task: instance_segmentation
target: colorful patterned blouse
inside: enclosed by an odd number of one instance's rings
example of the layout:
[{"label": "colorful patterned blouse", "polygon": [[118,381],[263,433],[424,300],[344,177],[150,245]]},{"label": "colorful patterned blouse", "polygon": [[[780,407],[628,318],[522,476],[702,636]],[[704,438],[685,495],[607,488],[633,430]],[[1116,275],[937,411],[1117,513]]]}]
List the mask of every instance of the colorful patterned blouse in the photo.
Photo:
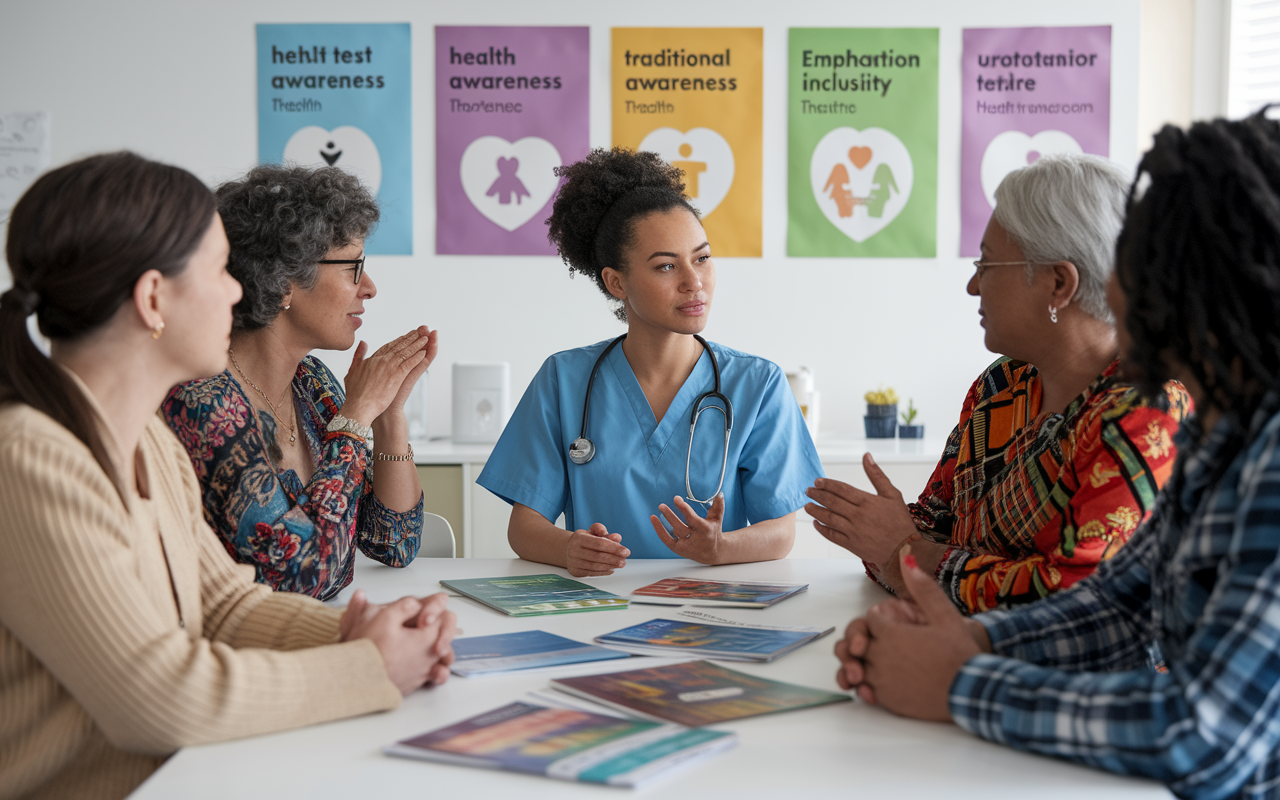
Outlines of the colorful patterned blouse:
[{"label": "colorful patterned blouse", "polygon": [[990,366],[969,389],[958,424],[949,437],[941,460],[918,502],[909,505],[915,523],[926,537],[951,546],[938,568],[939,581],[960,608],[972,613],[1030,603],[1074,584],[1116,553],[1150,512],[1156,496],[1170,474],[1176,454],[1172,437],[1191,406],[1191,399],[1179,382],[1167,385],[1168,412],[1147,405],[1135,388],[1116,379],[1118,362],[1114,362],[1061,414],[1041,414],[1042,385],[1034,366],[1004,358]]},{"label": "colorful patterned blouse", "polygon": [[422,522],[422,499],[412,511],[398,512],[386,508],[372,491],[369,447],[363,439],[343,432],[331,433],[324,430],[346,398],[334,375],[317,359],[309,355],[301,362],[291,386],[300,418],[299,427],[316,459],[316,470],[305,486],[293,469],[274,470],[272,462],[280,457],[273,416],[256,414],[243,390],[229,372],[177,386],[162,405],[161,414],[187,450],[201,484],[205,517],[235,559],[255,567],[257,580],[278,590],[302,593],[325,600],[352,582],[355,546],[370,557],[390,566],[402,567],[413,559],[419,547]]}]

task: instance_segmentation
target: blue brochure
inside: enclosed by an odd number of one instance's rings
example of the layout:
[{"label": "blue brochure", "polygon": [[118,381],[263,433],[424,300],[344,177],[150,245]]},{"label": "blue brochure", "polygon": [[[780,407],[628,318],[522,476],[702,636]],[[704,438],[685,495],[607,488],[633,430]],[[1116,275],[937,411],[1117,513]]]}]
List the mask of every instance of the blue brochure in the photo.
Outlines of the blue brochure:
[{"label": "blue brochure", "polygon": [[595,645],[582,643],[539,630],[463,638],[452,641],[456,659],[451,669],[454,674],[465,677],[593,661],[628,658],[629,654]]}]

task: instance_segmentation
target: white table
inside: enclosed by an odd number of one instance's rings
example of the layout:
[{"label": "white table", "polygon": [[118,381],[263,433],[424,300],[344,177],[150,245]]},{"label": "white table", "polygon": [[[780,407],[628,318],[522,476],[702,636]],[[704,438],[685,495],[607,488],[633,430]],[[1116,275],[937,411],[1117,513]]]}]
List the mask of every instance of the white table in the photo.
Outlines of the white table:
[{"label": "white table", "polygon": [[[737,748],[686,768],[634,794],[651,798],[674,792],[683,798],[865,797],[1014,799],[1171,797],[1160,784],[1115,776],[1047,758],[1021,754],[971,736],[954,725],[909,721],[857,701],[716,725],[739,734]],[[505,704],[546,685],[550,677],[618,671],[618,661],[468,679],[453,677],[442,687],[412,693],[398,710],[272,735],[182,750],[133,795],[139,800],[158,798],[309,798],[379,798],[519,798],[628,797],[628,791],[516,774],[385,757],[382,746]],[[885,596],[861,574],[860,561],[812,559],[708,568],[683,560],[635,560],[613,576],[588,582],[621,595],[657,579],[681,575],[810,583],[809,591],[766,610],[714,610],[722,616],[771,624],[837,625],[837,632],[769,664],[728,664],[732,669],[835,691],[833,643],[849,619]],[[439,579],[553,572],[567,572],[515,559],[429,559],[399,571],[364,560],[358,563],[352,588],[363,587],[374,602],[437,591]],[[462,597],[450,600],[466,636],[536,628],[588,642],[596,635],[664,615],[663,607],[634,605],[630,609],[513,619]],[[625,668],[670,662],[639,658]]]}]

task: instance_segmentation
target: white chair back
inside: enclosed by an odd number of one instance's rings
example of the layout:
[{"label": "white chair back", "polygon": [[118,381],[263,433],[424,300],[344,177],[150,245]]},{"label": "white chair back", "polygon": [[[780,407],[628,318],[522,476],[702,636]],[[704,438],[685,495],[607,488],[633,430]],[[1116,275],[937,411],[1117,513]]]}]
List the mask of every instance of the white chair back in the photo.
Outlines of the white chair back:
[{"label": "white chair back", "polygon": [[453,532],[447,519],[439,515],[424,511],[420,545],[418,553],[418,558],[456,558],[456,545]]}]

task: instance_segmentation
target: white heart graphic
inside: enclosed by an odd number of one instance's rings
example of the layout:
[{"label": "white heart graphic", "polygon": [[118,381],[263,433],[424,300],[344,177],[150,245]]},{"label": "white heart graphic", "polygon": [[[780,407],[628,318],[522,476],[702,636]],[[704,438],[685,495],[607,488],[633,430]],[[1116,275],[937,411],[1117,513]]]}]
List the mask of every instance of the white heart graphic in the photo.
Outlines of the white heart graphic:
[{"label": "white heart graphic", "polygon": [[330,131],[318,126],[305,126],[295,132],[284,146],[283,161],[305,166],[335,166],[356,175],[375,197],[380,187],[382,175],[380,154],[373,140],[362,130],[353,126],[340,126]]},{"label": "white heart graphic", "polygon": [[906,206],[912,190],[914,175],[913,161],[905,145],[891,132],[875,126],[861,131],[850,127],[840,127],[828,132],[818,143],[811,158],[810,173],[814,197],[827,219],[853,241],[861,243],[885,228]]},{"label": "white heart graphic", "polygon": [[731,145],[717,132],[708,128],[694,128],[684,133],[668,126],[651,131],[640,143],[638,150],[654,152],[664,160],[685,172],[686,191],[692,204],[703,217],[709,216],[727,196],[734,179],[735,161]]},{"label": "white heart graphic", "polygon": [[1040,156],[1061,153],[1083,153],[1083,149],[1073,137],[1063,131],[1047,130],[1031,136],[1019,131],[1005,131],[994,137],[985,150],[980,167],[980,177],[984,194],[991,208],[996,206],[995,191],[1003,179],[1014,170],[1026,166]]},{"label": "white heart graphic", "polygon": [[547,140],[537,137],[524,137],[513,143],[496,136],[482,136],[468,145],[460,161],[461,182],[468,198],[478,211],[491,221],[508,231],[513,231],[525,224],[543,208],[560,182],[553,170],[562,164],[558,150]]}]

